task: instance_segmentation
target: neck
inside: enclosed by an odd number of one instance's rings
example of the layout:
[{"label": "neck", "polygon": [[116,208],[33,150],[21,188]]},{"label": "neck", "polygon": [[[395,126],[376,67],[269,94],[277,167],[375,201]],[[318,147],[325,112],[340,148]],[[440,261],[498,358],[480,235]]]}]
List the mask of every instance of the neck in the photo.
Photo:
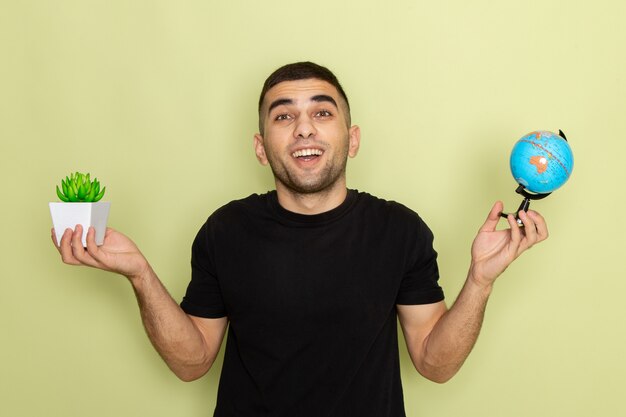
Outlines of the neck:
[{"label": "neck", "polygon": [[323,213],[331,210],[342,204],[346,200],[347,192],[345,181],[338,181],[333,186],[328,189],[313,193],[299,193],[286,187],[282,183],[276,182],[276,188],[279,205],[289,211],[300,214],[311,215]]}]

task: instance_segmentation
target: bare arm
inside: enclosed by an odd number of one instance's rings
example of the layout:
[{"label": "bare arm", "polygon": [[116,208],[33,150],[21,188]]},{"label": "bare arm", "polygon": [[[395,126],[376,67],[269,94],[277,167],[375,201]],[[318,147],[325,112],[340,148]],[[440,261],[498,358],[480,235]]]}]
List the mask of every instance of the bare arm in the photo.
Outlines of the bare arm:
[{"label": "bare arm", "polygon": [[535,244],[544,240],[549,236],[544,219],[536,212],[520,213],[520,217],[524,224],[524,229],[519,228],[513,216],[508,217],[509,228],[505,230],[496,230],[502,205],[499,201],[494,206],[472,245],[472,259],[467,279],[464,286],[452,307],[448,310],[443,302],[430,305],[398,306],[398,313],[410,356],[417,370],[426,377],[436,382],[444,382],[450,379],[460,368],[471,351],[476,341],[482,325],[486,305],[496,278],[520,255]]},{"label": "bare arm", "polygon": [[[144,327],[153,345],[169,367],[182,380],[189,381],[199,378],[209,370],[213,363],[221,345],[227,324],[227,318],[209,319],[190,316],[185,313],[169,294],[145,258],[132,241],[122,234],[110,228],[106,231],[104,243],[100,248],[95,243],[95,232],[90,228],[87,238],[87,249],[83,247],[81,242],[82,228],[78,225],[73,233],[70,229],[65,231],[58,249],[64,263],[74,265],[83,265],[118,273],[128,278],[136,294]],[[52,238],[56,246],[55,236],[52,232]]]},{"label": "bare arm", "polygon": [[398,314],[412,362],[420,374],[433,381],[440,383],[445,382],[457,373],[473,348],[476,341],[482,325],[488,294],[466,282],[465,286],[452,307],[448,310],[443,302],[430,305],[398,305]]}]

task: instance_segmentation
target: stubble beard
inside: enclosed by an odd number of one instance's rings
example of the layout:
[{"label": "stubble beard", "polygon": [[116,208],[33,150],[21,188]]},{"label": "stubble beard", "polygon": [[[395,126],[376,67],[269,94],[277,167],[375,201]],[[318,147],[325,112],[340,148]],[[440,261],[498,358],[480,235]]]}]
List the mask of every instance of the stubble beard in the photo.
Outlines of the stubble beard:
[{"label": "stubble beard", "polygon": [[339,149],[339,153],[335,158],[327,160],[326,164],[318,174],[314,175],[299,175],[295,172],[291,172],[287,169],[286,164],[280,163],[278,158],[268,155],[268,160],[276,182],[279,183],[294,194],[307,195],[327,192],[333,189],[337,182],[345,177],[348,152],[348,143],[346,140],[346,145]]}]

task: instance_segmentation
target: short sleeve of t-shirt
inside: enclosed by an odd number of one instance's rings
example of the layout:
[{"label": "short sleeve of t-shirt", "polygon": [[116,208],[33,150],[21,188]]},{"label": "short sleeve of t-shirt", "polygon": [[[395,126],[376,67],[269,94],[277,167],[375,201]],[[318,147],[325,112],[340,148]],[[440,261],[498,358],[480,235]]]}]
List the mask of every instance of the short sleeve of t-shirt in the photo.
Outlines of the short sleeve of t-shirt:
[{"label": "short sleeve of t-shirt", "polygon": [[437,262],[437,253],[433,247],[433,233],[416,213],[417,219],[416,229],[413,233],[415,241],[409,258],[409,262],[398,293],[396,304],[407,305],[428,304],[438,302],[444,300],[444,294],[442,288],[438,285],[439,274]]},{"label": "short sleeve of t-shirt", "polygon": [[192,276],[185,295],[181,303],[181,308],[188,314],[195,316],[207,318],[217,318],[226,316],[227,314],[222,298],[219,283],[217,279],[213,259],[212,245],[210,242],[210,218],[201,228],[193,242],[191,258]]}]

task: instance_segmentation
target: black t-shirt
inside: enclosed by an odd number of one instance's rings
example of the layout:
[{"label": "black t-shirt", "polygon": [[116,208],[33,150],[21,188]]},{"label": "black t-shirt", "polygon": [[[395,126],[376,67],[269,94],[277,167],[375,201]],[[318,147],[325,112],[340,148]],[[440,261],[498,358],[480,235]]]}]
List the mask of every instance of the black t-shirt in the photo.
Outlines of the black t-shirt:
[{"label": "black t-shirt", "polygon": [[441,301],[444,294],[438,284],[438,271],[432,233],[416,213],[397,203],[384,200],[349,189],[346,200],[332,211],[315,215],[302,215],[287,211],[279,205],[275,191],[232,202],[216,211],[201,228],[192,246],[192,278],[181,306],[187,314],[209,318],[228,316],[229,327],[215,413],[216,417],[231,416],[340,417],[357,416],[394,417],[405,416],[398,355],[396,304],[426,304]]}]

